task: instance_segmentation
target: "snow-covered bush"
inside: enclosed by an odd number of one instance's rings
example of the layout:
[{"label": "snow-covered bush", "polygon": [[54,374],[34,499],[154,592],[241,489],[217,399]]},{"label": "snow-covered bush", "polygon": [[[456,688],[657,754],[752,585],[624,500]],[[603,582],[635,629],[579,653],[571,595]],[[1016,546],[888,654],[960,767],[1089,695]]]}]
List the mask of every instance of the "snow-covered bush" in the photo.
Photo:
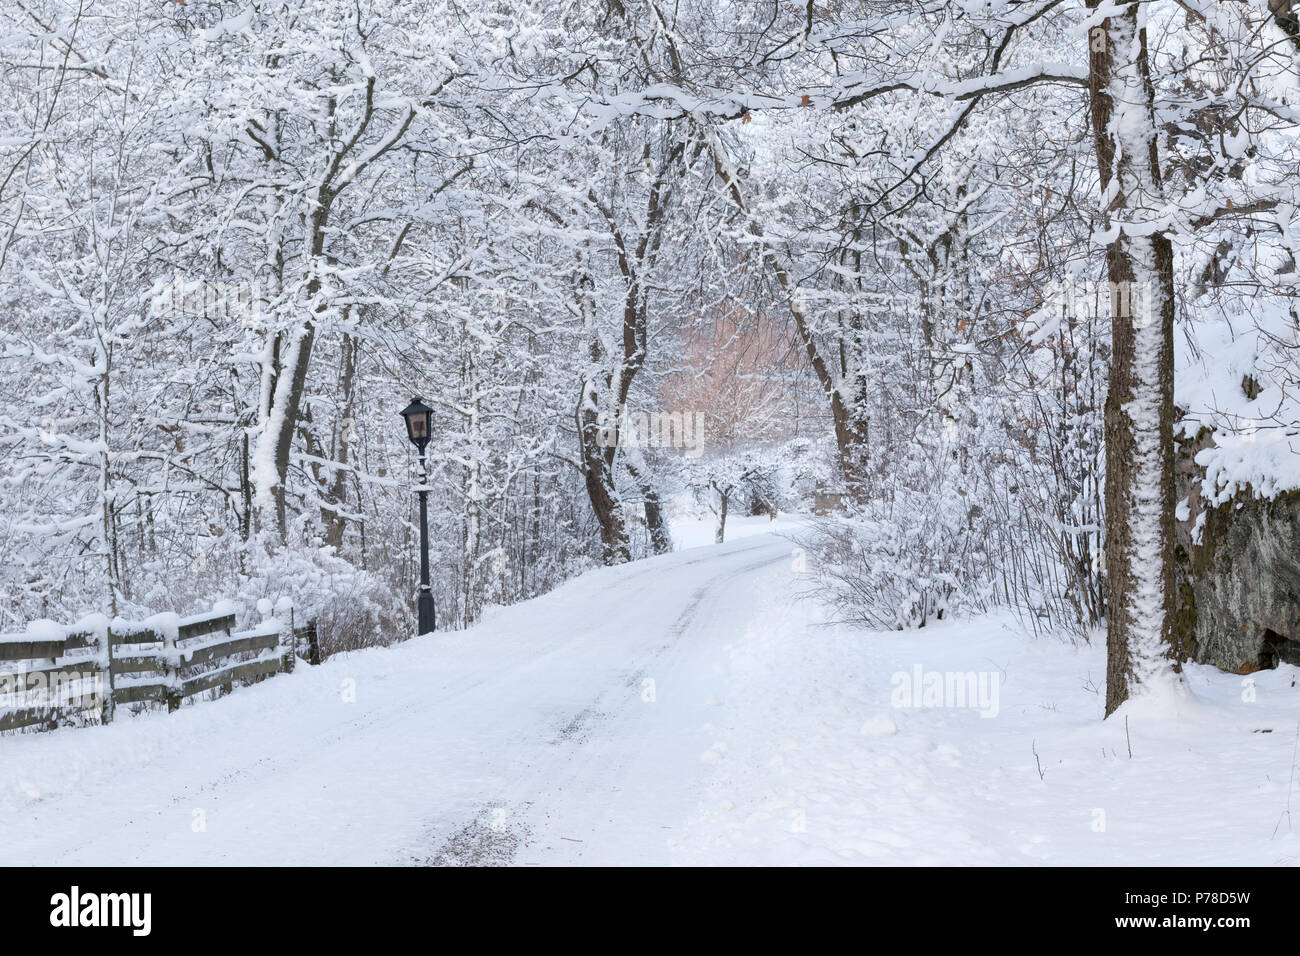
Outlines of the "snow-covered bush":
[{"label": "snow-covered bush", "polygon": [[256,567],[241,580],[235,598],[240,621],[253,621],[258,604],[264,600],[279,608],[287,601],[292,608],[294,623],[300,625],[315,619],[323,656],[347,650],[392,643],[414,634],[414,623],[409,603],[376,576],[335,555],[333,548],[299,546],[264,551]]},{"label": "snow-covered bush", "polygon": [[[899,630],[923,626],[952,612],[986,609],[994,599],[986,513],[966,488],[958,485],[942,462],[925,474],[918,465],[915,484],[898,483],[845,513],[818,520],[800,542],[807,552],[815,590],[841,615],[840,620],[878,629]],[[939,445],[935,456],[942,459],[949,450]]]}]

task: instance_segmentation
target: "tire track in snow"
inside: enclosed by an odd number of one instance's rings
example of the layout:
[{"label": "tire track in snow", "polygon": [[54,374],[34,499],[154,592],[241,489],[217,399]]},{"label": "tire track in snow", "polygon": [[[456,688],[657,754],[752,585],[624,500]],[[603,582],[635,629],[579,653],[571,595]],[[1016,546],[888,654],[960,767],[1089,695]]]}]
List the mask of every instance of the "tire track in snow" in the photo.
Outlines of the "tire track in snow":
[{"label": "tire track in snow", "polygon": [[[691,635],[699,632],[700,612],[734,587],[736,581],[790,559],[785,540],[780,541],[780,553],[773,553],[776,541],[713,558],[716,562],[758,551],[769,551],[768,557],[725,570],[692,591],[685,605],[660,634],[649,634],[631,665],[586,705],[561,722],[550,738],[550,752],[538,756],[524,777],[497,801],[483,804],[474,817],[454,831],[424,861],[434,865],[467,861],[456,847],[478,846],[471,837],[496,841],[492,853],[473,851],[500,864],[518,862],[521,856],[527,857],[540,841],[551,840],[551,852],[563,840],[568,855],[581,859],[586,837],[555,829],[556,810],[580,792],[583,814],[593,818],[608,817],[611,802],[621,793],[621,788],[608,786],[608,781],[622,782],[656,732],[655,713],[642,698],[642,681],[650,674],[673,674],[675,663],[692,655]],[[697,752],[692,750],[688,773],[674,778],[679,781],[698,771]],[[507,856],[498,852],[507,842],[511,849]],[[483,820],[495,821],[485,829]],[[706,613],[703,624],[713,618]]]}]

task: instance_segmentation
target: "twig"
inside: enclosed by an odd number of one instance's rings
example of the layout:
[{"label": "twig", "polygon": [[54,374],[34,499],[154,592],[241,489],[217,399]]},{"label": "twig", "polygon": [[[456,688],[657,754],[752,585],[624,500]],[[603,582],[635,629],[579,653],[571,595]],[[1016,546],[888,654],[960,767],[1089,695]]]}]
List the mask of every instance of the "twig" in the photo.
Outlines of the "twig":
[{"label": "twig", "polygon": [[1288,831],[1292,830],[1291,819],[1292,810],[1291,805],[1295,778],[1297,754],[1300,754],[1300,722],[1297,726],[1296,742],[1293,748],[1293,760],[1288,790],[1286,809],[1275,826],[1273,836],[1275,838],[1283,818],[1288,822]]}]

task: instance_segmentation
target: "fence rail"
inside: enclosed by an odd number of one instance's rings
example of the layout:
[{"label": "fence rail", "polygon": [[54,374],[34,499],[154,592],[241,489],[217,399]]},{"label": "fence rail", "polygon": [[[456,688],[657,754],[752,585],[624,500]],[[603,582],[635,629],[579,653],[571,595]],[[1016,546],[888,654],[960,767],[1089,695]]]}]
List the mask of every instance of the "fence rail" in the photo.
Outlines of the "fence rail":
[{"label": "fence rail", "polygon": [[316,664],[320,660],[314,620],[299,628],[273,617],[250,629],[235,632],[235,614],[219,611],[182,618],[163,614],[139,623],[101,619],[65,628],[44,622],[31,633],[0,636],[0,732],[29,727],[48,730],[61,725],[111,722],[118,705],[164,703],[170,712],[180,708],[184,700],[209,691],[230,693],[236,684],[251,684],[292,669],[298,655]]}]

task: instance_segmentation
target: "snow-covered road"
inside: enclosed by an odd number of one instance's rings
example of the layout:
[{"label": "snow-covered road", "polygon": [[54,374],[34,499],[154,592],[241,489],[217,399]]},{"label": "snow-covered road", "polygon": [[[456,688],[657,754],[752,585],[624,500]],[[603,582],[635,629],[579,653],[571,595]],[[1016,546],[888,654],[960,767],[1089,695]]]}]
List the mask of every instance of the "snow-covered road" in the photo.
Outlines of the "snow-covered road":
[{"label": "snow-covered road", "polygon": [[724,686],[725,648],[755,622],[761,597],[790,579],[791,543],[771,535],[594,572],[537,601],[496,612],[474,631],[419,639],[394,648],[355,653],[178,713],[122,720],[111,726],[0,740],[0,753],[18,806],[7,800],[0,863],[285,863],[663,861],[674,833],[695,810],[710,735],[704,728]]},{"label": "snow-covered road", "polygon": [[[121,719],[111,726],[0,738],[0,864],[846,863],[1290,863],[1300,860],[1300,801],[1296,765],[1300,695],[1292,666],[1243,678],[1192,665],[1185,699],[1164,707],[1136,706],[1101,722],[1104,647],[1028,638],[1004,618],[951,622],[908,633],[877,634],[817,625],[824,611],[797,596],[802,581],[792,544],[762,524],[736,528],[750,537],[586,574],[545,597],[492,613],[474,629],[346,655],[178,712]],[[899,674],[978,674],[1000,683],[994,707],[930,706],[917,697],[898,700]]]}]

